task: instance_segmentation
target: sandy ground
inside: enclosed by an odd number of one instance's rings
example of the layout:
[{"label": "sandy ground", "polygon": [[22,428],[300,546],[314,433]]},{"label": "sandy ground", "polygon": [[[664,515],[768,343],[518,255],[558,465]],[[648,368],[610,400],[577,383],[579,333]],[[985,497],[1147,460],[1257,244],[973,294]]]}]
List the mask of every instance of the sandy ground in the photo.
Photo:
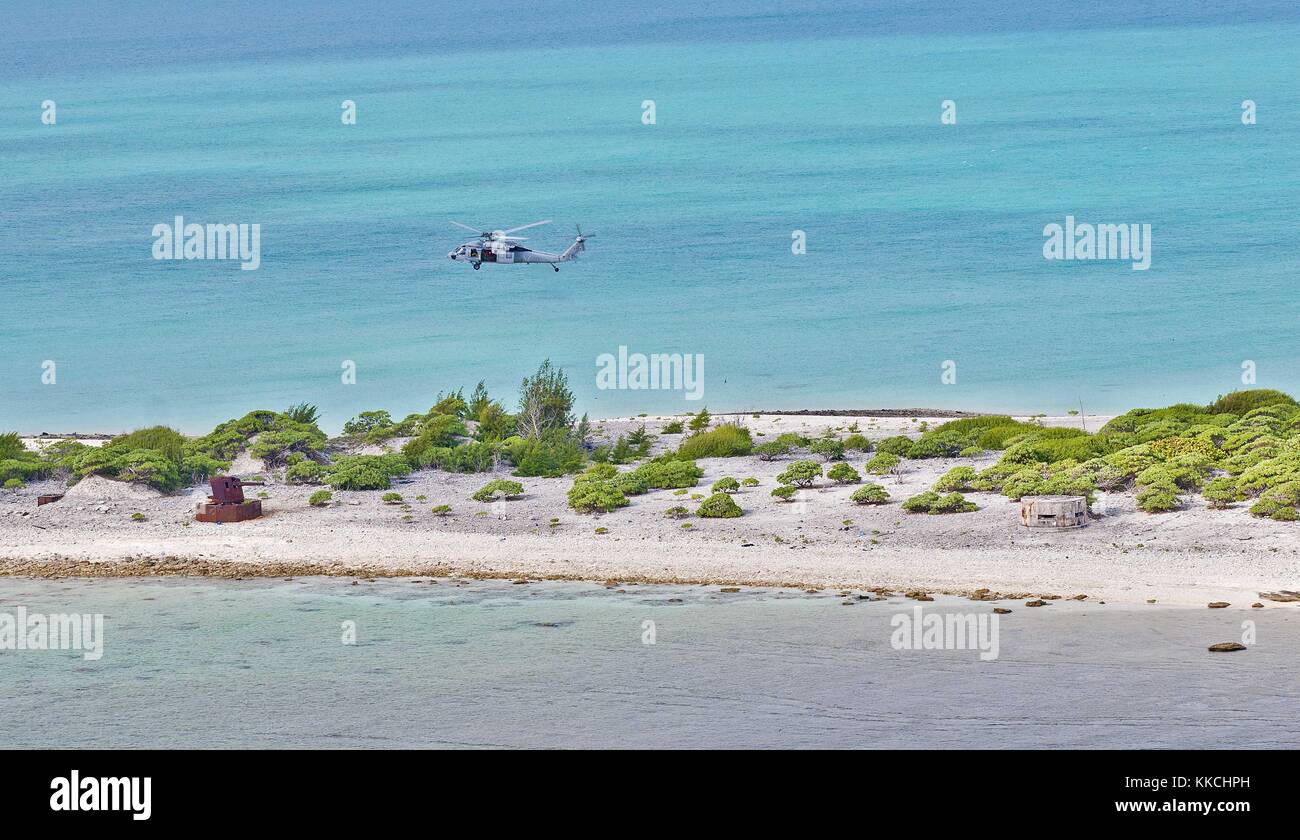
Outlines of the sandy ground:
[{"label": "sandy ground", "polygon": [[[659,490],[632,499],[631,507],[599,516],[576,514],[565,505],[571,479],[520,479],[527,492],[519,500],[481,505],[468,497],[495,475],[420,472],[394,484],[407,505],[382,503],[378,492],[337,492],[329,508],[311,508],[306,499],[316,488],[275,484],[249,492],[265,492],[263,519],[228,526],[192,522],[193,507],[206,496],[206,487],[171,496],[83,493],[37,509],[34,496],[63,489],[55,481],[0,495],[0,573],[36,575],[202,573],[226,574],[401,573],[818,586],[965,593],[984,587],[1007,596],[1087,595],[1090,601],[1199,605],[1225,600],[1235,608],[1300,609],[1300,604],[1261,600],[1260,592],[1300,589],[1300,525],[1252,518],[1241,504],[1227,511],[1208,510],[1197,497],[1185,511],[1152,516],[1136,511],[1132,494],[1101,495],[1095,509],[1101,517],[1081,530],[1052,533],[1030,532],[1018,525],[1018,505],[994,494],[967,494],[980,507],[975,513],[939,516],[905,514],[899,504],[955,465],[989,466],[998,454],[983,457],[905,461],[901,475],[876,479],[894,498],[885,506],[857,506],[848,499],[856,485],[835,486],[824,480],[789,504],[769,496],[790,459],[766,463],[752,457],[701,460],[705,478],[686,496]],[[813,435],[854,422],[872,439],[918,429],[928,419],[743,415],[758,442],[788,430]],[[663,511],[679,503],[694,510],[712,482],[724,476],[759,478],[760,484],[734,496],[746,515],[732,520],[668,519]],[[595,427],[611,438],[643,422],[655,433],[669,416],[598,421]],[[1095,431],[1107,417],[1044,418],[1045,425],[1083,424]],[[655,451],[677,446],[678,435],[659,439]],[[451,516],[434,516],[432,505],[451,504]],[[867,457],[855,452],[849,462],[860,470]]]}]

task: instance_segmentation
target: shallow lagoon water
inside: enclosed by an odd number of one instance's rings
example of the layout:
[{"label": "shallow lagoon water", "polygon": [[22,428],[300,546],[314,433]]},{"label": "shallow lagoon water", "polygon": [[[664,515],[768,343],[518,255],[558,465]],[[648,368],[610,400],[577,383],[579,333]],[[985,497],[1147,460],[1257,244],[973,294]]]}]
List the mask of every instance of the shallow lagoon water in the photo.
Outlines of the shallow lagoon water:
[{"label": "shallow lagoon water", "polygon": [[[905,651],[890,647],[891,617],[918,605],[902,598],[844,606],[836,593],[749,589],[731,595],[713,587],[624,586],[622,592],[596,584],[378,580],[353,586],[350,579],[306,578],[291,580],[0,580],[0,611],[103,612],[106,641],[103,659],[87,662],[76,652],[0,651],[1,747],[931,747],[1300,747],[1300,611],[1279,605],[1252,612],[1059,602],[1036,610],[1008,601],[1013,613],[1000,619],[999,657],[982,662],[976,651]],[[1239,640],[1242,620],[1255,621],[1258,642],[1243,653],[1210,654],[1209,643]],[[994,605],[940,597],[925,610],[988,613]],[[341,643],[344,621],[356,622],[356,645]],[[643,644],[646,620],[655,622],[654,645]]]}]

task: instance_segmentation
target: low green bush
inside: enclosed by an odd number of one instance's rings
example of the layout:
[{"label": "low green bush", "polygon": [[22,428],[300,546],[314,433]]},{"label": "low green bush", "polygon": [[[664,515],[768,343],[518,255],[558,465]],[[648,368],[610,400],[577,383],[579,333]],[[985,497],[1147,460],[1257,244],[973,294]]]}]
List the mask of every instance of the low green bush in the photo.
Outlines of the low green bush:
[{"label": "low green bush", "polygon": [[840,440],[829,438],[820,438],[811,442],[809,449],[812,454],[820,456],[825,462],[842,461],[845,456],[845,446]]},{"label": "low green bush", "polygon": [[827,478],[840,484],[852,483],[857,484],[862,480],[859,472],[846,462],[839,462],[830,467],[826,474]]},{"label": "low green bush", "polygon": [[1236,481],[1229,476],[1221,476],[1208,481],[1203,490],[1203,495],[1210,507],[1217,509],[1225,509],[1229,507],[1235,502],[1241,500]]},{"label": "low green bush", "polygon": [[302,460],[289,467],[285,473],[285,480],[291,484],[320,484],[326,473],[326,468],[318,462],[307,460]]},{"label": "low green bush", "polygon": [[703,431],[692,435],[681,441],[675,457],[689,460],[712,457],[729,457],[749,455],[753,448],[753,444],[749,429],[733,424],[722,424],[708,431]]},{"label": "low green bush", "polygon": [[875,505],[884,504],[888,502],[890,498],[889,494],[884,488],[877,484],[871,483],[867,483],[854,491],[850,498],[854,502],[861,505]]},{"label": "low green bush", "polygon": [[867,452],[871,446],[869,439],[860,433],[854,433],[847,436],[843,442],[843,448],[847,451]]},{"label": "low green bush", "polygon": [[896,470],[901,463],[901,459],[898,455],[887,452],[880,452],[865,464],[864,470],[868,473],[874,475],[886,475]]},{"label": "low green bush", "polygon": [[314,492],[309,496],[308,503],[314,507],[322,507],[328,505],[333,497],[331,492],[326,490],[319,490]]},{"label": "low green bush", "polygon": [[776,460],[787,455],[792,451],[790,447],[777,441],[772,441],[759,444],[753,448],[753,454],[757,455],[761,461],[771,461]]},{"label": "low green bush", "polygon": [[509,499],[517,498],[523,494],[524,488],[521,483],[505,479],[497,479],[487,483],[471,496],[473,500],[481,502],[491,502],[500,498]]},{"label": "low green bush", "polygon": [[900,458],[906,457],[910,451],[913,444],[913,440],[905,435],[898,435],[885,438],[879,441],[876,445],[876,452],[884,454],[886,453]]},{"label": "low green bush", "polygon": [[390,488],[392,478],[409,474],[411,467],[400,453],[375,456],[360,455],[342,457],[331,466],[325,476],[325,482],[335,489],[344,490],[381,490]]},{"label": "low green bush", "polygon": [[951,469],[937,480],[933,488],[937,492],[948,492],[955,491],[968,492],[972,489],[972,483],[976,478],[976,472],[973,467],[965,466],[959,466]]},{"label": "low green bush", "polygon": [[717,493],[734,493],[740,490],[740,484],[734,477],[724,477],[713,483],[711,487],[712,492]]},{"label": "low green bush", "polygon": [[734,518],[742,516],[743,511],[728,493],[715,493],[703,502],[696,511],[697,515],[703,518]]},{"label": "low green bush", "polygon": [[793,501],[794,496],[797,494],[799,488],[793,485],[781,485],[771,490],[771,496],[785,502]]},{"label": "low green bush", "polygon": [[903,509],[910,513],[918,513],[937,514],[971,512],[977,509],[975,504],[966,500],[961,493],[955,492],[943,495],[933,491],[927,491],[907,499],[902,505]]},{"label": "low green bush", "polygon": [[794,461],[785,471],[776,476],[779,483],[804,487],[812,485],[818,478],[822,477],[822,467],[818,463],[807,460]]}]

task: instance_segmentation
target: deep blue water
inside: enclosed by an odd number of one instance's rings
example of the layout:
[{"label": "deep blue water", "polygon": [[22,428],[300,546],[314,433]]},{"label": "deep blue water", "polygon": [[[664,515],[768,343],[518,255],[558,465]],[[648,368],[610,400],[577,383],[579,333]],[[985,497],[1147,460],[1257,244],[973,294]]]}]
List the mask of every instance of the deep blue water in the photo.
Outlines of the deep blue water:
[{"label": "deep blue water", "polygon": [[[162,421],[196,433],[252,408],[318,402],[331,429],[362,409],[426,410],[438,391],[483,380],[509,402],[518,380],[548,356],[568,370],[582,409],[597,415],[699,408],[676,391],[598,391],[595,357],[618,349],[705,355],[705,401],[711,409],[925,406],[1026,411],[1109,410],[1213,397],[1239,386],[1242,361],[1256,362],[1259,385],[1300,391],[1296,354],[1297,188],[1300,177],[1300,10],[1290,3],[950,3],[494,4],[489,14],[446,3],[210,5],[201,13],[162,3],[5,5],[0,35],[0,429],[109,431]],[[597,234],[581,261],[563,268],[452,265],[443,255],[464,238],[448,219],[495,227],[556,219],[528,233],[530,246],[560,251],[576,223]],[[260,223],[262,268],[244,273],[234,263],[154,261],[151,229],[181,213],[190,221]],[[1042,227],[1071,214],[1083,221],[1152,225],[1152,268],[1136,273],[1125,263],[1044,261]],[[339,123],[341,100],[357,102],[357,125]],[[957,125],[939,123],[942,100],[957,101]],[[1242,100],[1258,102],[1258,124],[1241,124]],[[808,254],[790,254],[794,229],[807,232]],[[357,363],[357,385],[340,384],[342,361]],[[940,384],[942,361],[957,362],[957,384]],[[41,102],[57,102],[57,125],[41,124]],[[642,100],[656,100],[657,124],[641,124]],[[57,362],[57,385],[41,384],[42,361]]]}]

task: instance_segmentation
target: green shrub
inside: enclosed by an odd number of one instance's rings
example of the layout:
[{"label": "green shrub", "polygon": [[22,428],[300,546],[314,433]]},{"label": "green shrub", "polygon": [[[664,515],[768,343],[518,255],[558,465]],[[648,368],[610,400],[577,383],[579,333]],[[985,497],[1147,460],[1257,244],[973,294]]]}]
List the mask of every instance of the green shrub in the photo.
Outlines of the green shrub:
[{"label": "green shrub", "polygon": [[788,502],[792,501],[799,488],[792,485],[781,485],[771,490],[771,496],[780,499],[781,501]]},{"label": "green shrub", "polygon": [[446,504],[442,504],[431,507],[431,512],[435,515],[441,517],[447,517],[452,511],[451,505]]},{"label": "green shrub", "polygon": [[17,460],[26,455],[26,449],[19,435],[15,432],[9,432],[0,434],[0,461],[7,460]]},{"label": "green shrub", "polygon": [[913,440],[905,435],[898,435],[885,438],[880,441],[876,444],[876,452],[884,454],[889,454],[899,458],[906,457],[910,451],[913,444]]},{"label": "green shrub", "polygon": [[844,460],[845,448],[842,442],[836,439],[828,438],[820,438],[811,442],[809,449],[812,454],[820,456],[827,462]]},{"label": "green shrub", "polygon": [[977,509],[975,504],[966,500],[961,493],[954,492],[944,495],[931,491],[927,491],[910,498],[904,502],[902,506],[904,510],[910,513],[919,513],[938,514],[971,512]]},{"label": "green shrub", "polygon": [[633,472],[637,479],[643,481],[648,489],[682,489],[696,486],[704,473],[692,460],[653,460],[636,468]]},{"label": "green shrub", "polygon": [[977,508],[976,504],[965,499],[961,493],[953,492],[942,496],[931,505],[929,513],[934,514],[955,513],[974,512]]},{"label": "green shrub", "polygon": [[481,502],[492,502],[499,498],[510,499],[517,498],[523,494],[524,488],[521,483],[505,479],[497,479],[487,483],[472,495],[473,500]]},{"label": "green shrub", "polygon": [[887,452],[877,452],[879,453],[866,463],[864,468],[867,473],[875,475],[885,475],[890,473],[897,469],[901,462],[900,456]]},{"label": "green shrub", "polygon": [[869,450],[871,445],[869,439],[859,433],[854,433],[847,436],[843,442],[843,448],[847,451],[854,451],[865,452]]},{"label": "green shrub", "polygon": [[1261,407],[1274,405],[1297,406],[1296,401],[1284,392],[1268,389],[1253,389],[1242,391],[1236,391],[1220,397],[1205,409],[1210,414],[1228,414],[1243,415],[1250,411]]},{"label": "green shrub", "polygon": [[403,501],[403,497],[398,492],[390,492],[382,494],[381,501],[387,504],[398,504]]},{"label": "green shrub", "polygon": [[1044,495],[1043,489],[1044,477],[1039,465],[1021,469],[1013,473],[1003,481],[1001,489],[1002,494],[1012,500],[1018,500],[1025,496]]},{"label": "green shrub", "polygon": [[684,431],[684,427],[682,421],[678,420],[672,420],[665,424],[660,430],[661,434],[682,434]]},{"label": "green shrub", "polygon": [[286,418],[280,424],[279,428],[262,432],[248,445],[248,451],[251,456],[262,460],[272,467],[286,464],[289,456],[295,454],[305,457],[315,456],[322,452],[327,442],[327,437],[319,428],[291,421]]},{"label": "green shrub", "polygon": [[794,461],[784,472],[778,474],[777,479],[779,483],[804,487],[812,485],[816,479],[822,476],[822,467],[815,462],[807,460]]},{"label": "green shrub", "polygon": [[884,504],[888,502],[890,498],[889,494],[884,488],[877,484],[871,483],[867,483],[854,491],[850,498],[854,502],[861,505],[875,505]]},{"label": "green shrub", "polygon": [[403,446],[402,452],[413,465],[427,466],[429,457],[428,452],[433,449],[455,447],[458,438],[467,435],[467,426],[458,416],[434,413],[428,416],[420,426],[415,436]]},{"label": "green shrub", "polygon": [[453,447],[432,447],[413,455],[405,455],[413,468],[432,468],[449,472],[466,473],[489,472],[496,466],[500,452],[498,444],[488,442],[472,441]]},{"label": "green shrub", "polygon": [[754,449],[749,430],[744,427],[732,424],[722,424],[711,430],[697,433],[686,438],[679,445],[676,456],[683,459],[694,459],[710,457],[728,457],[748,455]]},{"label": "green shrub", "polygon": [[1241,500],[1235,480],[1226,476],[1222,476],[1213,479],[1206,484],[1203,491],[1203,496],[1212,508],[1219,509],[1225,509],[1235,502]]},{"label": "green shrub", "polygon": [[518,477],[540,476],[545,477],[558,477],[580,471],[586,458],[586,451],[575,434],[565,429],[547,431],[541,438],[511,438],[503,442],[503,449],[506,456],[516,468],[513,474]]},{"label": "green shrub", "polygon": [[166,456],[163,452],[151,449],[135,449],[118,456],[113,462],[117,477],[121,480],[132,482],[143,482],[164,492],[175,490],[183,484],[179,463]]},{"label": "green shrub", "polygon": [[1296,507],[1300,502],[1300,481],[1290,481],[1270,488],[1262,493],[1256,503],[1252,505],[1249,511],[1252,515],[1259,517],[1266,517],[1280,521],[1293,521],[1297,518]]},{"label": "green shrub", "polygon": [[705,406],[696,414],[691,419],[688,424],[688,428],[693,432],[697,433],[702,432],[710,426],[711,422],[711,416]]},{"label": "green shrub", "polygon": [[757,478],[751,477],[747,477],[742,479],[740,483],[743,487],[750,487],[759,486],[760,482]]},{"label": "green shrub", "polygon": [[742,516],[743,512],[732,497],[726,493],[715,493],[703,502],[696,511],[697,515],[703,518],[734,518]]},{"label": "green shrub", "polygon": [[961,457],[971,457],[969,458],[977,457],[983,454],[984,450],[978,445],[972,445],[961,450],[958,454]]},{"label": "green shrub", "polygon": [[971,444],[970,436],[955,430],[940,430],[936,429],[925,434],[919,439],[911,444],[906,451],[906,457],[917,459],[945,457],[954,457],[965,447]]},{"label": "green shrub", "polygon": [[773,441],[760,444],[754,447],[752,451],[763,461],[773,461],[791,453],[791,447],[778,441]]},{"label": "green shrub", "polygon": [[328,505],[333,497],[331,492],[326,490],[319,490],[312,493],[308,500],[309,505],[316,507],[322,507]]},{"label": "green shrub", "polygon": [[581,513],[608,512],[630,504],[625,494],[609,480],[576,480],[568,492],[568,502],[570,507]]},{"label": "green shrub", "polygon": [[791,432],[779,434],[774,442],[783,446],[790,450],[807,447],[810,445],[810,440],[802,435]]},{"label": "green shrub", "polygon": [[404,456],[397,454],[374,456],[361,455],[343,457],[332,465],[325,476],[325,482],[335,489],[348,490],[380,490],[389,488],[393,477],[409,474],[410,467]]},{"label": "green shrub", "polygon": [[939,494],[933,491],[926,491],[909,498],[902,503],[902,507],[906,512],[913,513],[928,513],[932,505],[936,503],[941,498]]},{"label": "green shrub", "polygon": [[361,437],[376,429],[393,426],[393,421],[389,412],[383,410],[364,411],[355,417],[344,423],[342,430],[343,434],[348,436]]},{"label": "green shrub", "polygon": [[327,469],[316,461],[303,460],[293,464],[287,469],[285,475],[285,480],[292,484],[317,484],[321,482]]},{"label": "green shrub", "polygon": [[845,462],[838,462],[828,469],[826,476],[827,478],[840,484],[853,483],[855,484],[861,482],[861,476],[852,466]]},{"label": "green shrub", "polygon": [[1179,506],[1177,488],[1171,484],[1147,485],[1139,489],[1136,499],[1138,508],[1144,512],[1151,513],[1166,512],[1176,510]]},{"label": "green shrub", "polygon": [[24,481],[19,478],[10,478],[5,480],[3,484],[4,489],[14,491],[24,488],[26,486]]},{"label": "green shrub", "polygon": [[740,488],[740,484],[734,477],[724,477],[713,483],[711,489],[713,493],[736,493]]},{"label": "green shrub", "polygon": [[965,466],[959,466],[951,469],[936,481],[933,490],[940,492],[946,492],[957,491],[968,492],[973,489],[971,484],[976,478],[976,472],[973,467]]}]

